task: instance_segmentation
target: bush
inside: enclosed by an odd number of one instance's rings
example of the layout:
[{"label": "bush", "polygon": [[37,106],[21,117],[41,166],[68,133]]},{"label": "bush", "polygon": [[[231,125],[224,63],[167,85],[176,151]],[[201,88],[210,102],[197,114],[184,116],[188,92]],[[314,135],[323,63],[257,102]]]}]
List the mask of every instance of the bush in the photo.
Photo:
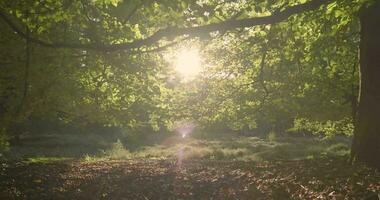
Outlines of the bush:
[{"label": "bush", "polygon": [[338,134],[342,134],[348,136],[352,136],[353,132],[354,126],[351,119],[350,118],[346,118],[339,120],[334,121],[330,120],[324,121],[323,122],[319,121],[314,121],[303,118],[298,118],[294,120],[294,124],[293,128],[289,129],[288,128],[288,132],[309,132],[315,135],[319,135],[327,137],[327,138],[332,137]]},{"label": "bush", "polygon": [[270,131],[268,134],[267,138],[270,143],[271,143],[275,142],[276,138],[277,137],[275,132],[274,131]]},{"label": "bush", "polygon": [[0,128],[0,155],[1,157],[1,152],[5,151],[9,149],[9,145],[8,138],[6,134],[5,130]]},{"label": "bush", "polygon": [[125,148],[122,142],[118,139],[117,142],[116,142],[112,144],[110,149],[106,150],[104,153],[106,157],[113,159],[123,159],[130,158],[131,155],[129,151],[126,149]]}]

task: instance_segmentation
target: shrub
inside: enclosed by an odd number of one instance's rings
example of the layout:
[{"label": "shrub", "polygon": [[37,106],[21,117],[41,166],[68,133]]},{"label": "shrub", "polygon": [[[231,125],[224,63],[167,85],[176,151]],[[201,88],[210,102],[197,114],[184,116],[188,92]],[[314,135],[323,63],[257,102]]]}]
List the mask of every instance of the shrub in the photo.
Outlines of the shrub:
[{"label": "shrub", "polygon": [[270,143],[271,143],[275,142],[276,138],[276,133],[274,131],[270,131],[268,134],[267,138]]},{"label": "shrub", "polygon": [[125,148],[122,142],[118,139],[117,142],[116,142],[112,144],[110,149],[109,149],[104,152],[106,156],[107,157],[113,159],[123,159],[130,158],[130,152],[126,149]]}]

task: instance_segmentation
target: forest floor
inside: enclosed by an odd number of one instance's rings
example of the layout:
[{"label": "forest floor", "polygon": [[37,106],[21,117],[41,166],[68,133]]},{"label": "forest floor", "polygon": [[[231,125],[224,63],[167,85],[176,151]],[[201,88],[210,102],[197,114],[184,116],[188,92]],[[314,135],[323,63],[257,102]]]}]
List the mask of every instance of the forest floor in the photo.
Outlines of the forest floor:
[{"label": "forest floor", "polygon": [[[275,138],[262,140],[256,137],[240,137],[224,139],[203,139],[174,137],[163,141],[159,144],[132,151],[124,150],[118,143],[111,145],[113,149],[103,151],[101,155],[88,155],[81,158],[51,157],[23,157],[23,159],[2,161],[0,168],[0,199],[380,199],[380,172],[361,165],[349,165],[346,156],[340,155],[345,149],[346,142],[317,142],[310,139],[300,138],[285,139]],[[23,152],[19,149],[14,151]]]}]

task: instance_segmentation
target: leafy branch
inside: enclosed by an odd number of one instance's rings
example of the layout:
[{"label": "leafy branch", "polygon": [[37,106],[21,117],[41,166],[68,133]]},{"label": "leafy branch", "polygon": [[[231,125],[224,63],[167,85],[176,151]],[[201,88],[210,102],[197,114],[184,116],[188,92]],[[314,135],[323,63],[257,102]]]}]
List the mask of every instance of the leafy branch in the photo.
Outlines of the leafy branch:
[{"label": "leafy branch", "polygon": [[255,17],[243,19],[233,19],[224,21],[217,23],[200,26],[188,27],[183,28],[171,27],[164,29],[158,31],[147,38],[135,40],[131,42],[116,44],[108,44],[90,43],[86,44],[80,43],[56,43],[48,41],[29,35],[14,23],[4,10],[0,10],[0,17],[15,33],[31,42],[45,47],[54,48],[86,49],[91,50],[111,52],[111,51],[135,49],[144,46],[148,46],[153,44],[164,38],[171,38],[183,35],[201,35],[205,33],[215,32],[217,31],[222,32],[238,28],[243,28],[269,24],[273,24],[278,23],[287,19],[293,15],[317,9],[322,5],[331,2],[331,0],[311,0],[309,2],[288,7],[287,8],[273,13],[272,15],[259,17]]}]

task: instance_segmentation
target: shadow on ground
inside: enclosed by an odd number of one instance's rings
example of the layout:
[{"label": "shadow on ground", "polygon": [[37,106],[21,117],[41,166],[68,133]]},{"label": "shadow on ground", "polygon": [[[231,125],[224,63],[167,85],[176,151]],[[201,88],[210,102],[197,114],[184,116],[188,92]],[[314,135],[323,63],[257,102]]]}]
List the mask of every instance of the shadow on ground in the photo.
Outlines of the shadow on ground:
[{"label": "shadow on ground", "polygon": [[380,191],[379,173],[362,166],[350,166],[343,159],[336,158],[334,159],[326,159],[278,162],[252,162],[188,160],[180,163],[176,160],[139,160],[117,161],[81,162],[57,162],[52,164],[32,163],[34,164],[13,163],[3,167],[1,172],[0,191],[0,199],[150,199],[318,199],[360,199],[371,198],[375,199]]}]

